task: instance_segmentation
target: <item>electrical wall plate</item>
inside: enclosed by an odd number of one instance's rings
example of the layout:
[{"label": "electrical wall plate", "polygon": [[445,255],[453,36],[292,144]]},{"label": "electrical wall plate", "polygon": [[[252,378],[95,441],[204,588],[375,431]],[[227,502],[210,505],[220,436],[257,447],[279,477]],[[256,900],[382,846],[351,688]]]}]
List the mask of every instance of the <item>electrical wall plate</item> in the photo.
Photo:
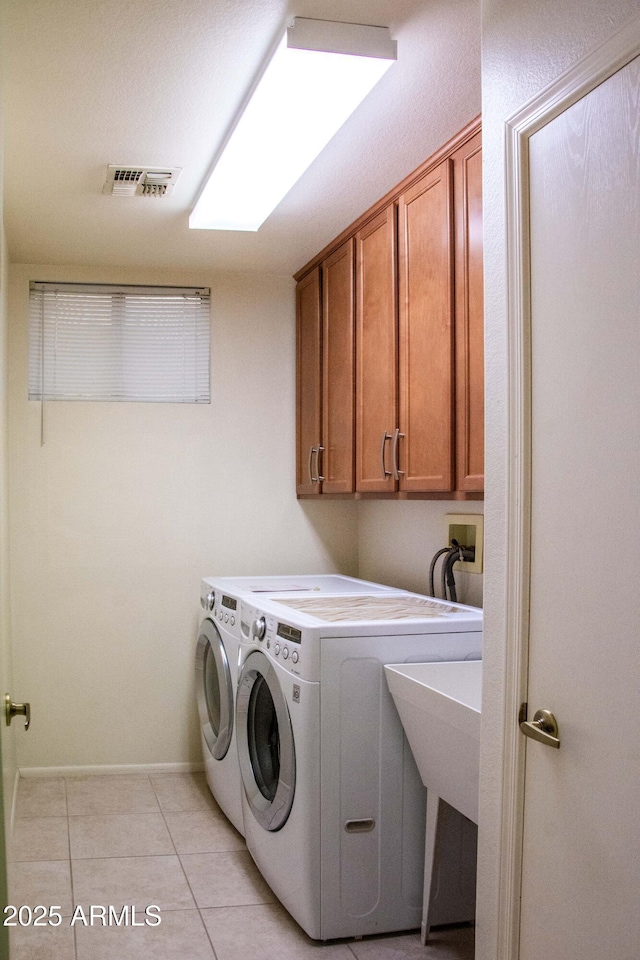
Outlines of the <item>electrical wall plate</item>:
[{"label": "electrical wall plate", "polygon": [[456,539],[460,545],[475,548],[475,558],[474,562],[458,561],[454,566],[453,570],[470,573],[483,573],[483,565],[484,516],[480,514],[447,514],[445,518],[448,527],[447,544],[451,544],[452,539]]}]

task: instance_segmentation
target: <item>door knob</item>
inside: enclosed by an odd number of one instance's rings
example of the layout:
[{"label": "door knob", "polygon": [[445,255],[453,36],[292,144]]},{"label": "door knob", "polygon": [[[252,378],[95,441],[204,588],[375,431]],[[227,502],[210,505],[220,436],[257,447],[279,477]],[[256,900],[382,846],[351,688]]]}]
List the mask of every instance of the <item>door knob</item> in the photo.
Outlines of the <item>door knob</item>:
[{"label": "door knob", "polygon": [[526,736],[536,740],[544,744],[558,749],[560,746],[559,731],[556,719],[552,712],[544,709],[539,710],[535,713],[533,721],[526,721],[527,711],[527,703],[521,705],[519,716],[519,724],[521,732]]},{"label": "door knob", "polygon": [[15,703],[11,700],[11,696],[7,693],[5,696],[5,706],[6,724],[10,725],[14,716],[19,715],[25,716],[25,725],[24,729],[28,731],[30,724],[30,703]]}]

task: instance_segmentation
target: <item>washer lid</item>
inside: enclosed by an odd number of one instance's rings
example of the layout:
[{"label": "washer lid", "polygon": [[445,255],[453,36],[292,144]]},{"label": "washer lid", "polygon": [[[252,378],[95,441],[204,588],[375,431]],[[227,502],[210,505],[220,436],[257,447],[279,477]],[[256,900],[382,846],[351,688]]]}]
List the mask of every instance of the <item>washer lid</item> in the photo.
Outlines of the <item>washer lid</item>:
[{"label": "washer lid", "polygon": [[309,597],[279,598],[277,602],[282,605],[293,608],[322,621],[329,622],[378,621],[383,620],[422,620],[432,618],[449,618],[453,616],[467,614],[467,609],[430,598],[407,594],[395,596]]},{"label": "washer lid", "polygon": [[290,593],[295,594],[320,595],[338,595],[362,593],[373,594],[396,593],[401,592],[394,588],[338,574],[324,574],[312,575],[304,574],[297,576],[272,576],[208,578],[202,581],[206,588],[213,586],[222,591],[227,591],[241,597],[257,594],[273,596]]}]

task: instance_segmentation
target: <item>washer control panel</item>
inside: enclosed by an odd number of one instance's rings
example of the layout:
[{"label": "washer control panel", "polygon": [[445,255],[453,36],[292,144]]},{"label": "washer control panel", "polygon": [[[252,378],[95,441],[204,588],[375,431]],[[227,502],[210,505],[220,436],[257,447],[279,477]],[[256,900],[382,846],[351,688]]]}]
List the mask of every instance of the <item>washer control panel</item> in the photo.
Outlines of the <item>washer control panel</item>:
[{"label": "washer control panel", "polygon": [[306,649],[303,630],[283,621],[270,613],[255,607],[243,601],[241,610],[242,632],[242,642],[256,648],[262,649],[285,669],[291,673],[304,679],[316,679],[310,675],[315,661],[313,654],[314,644]]}]

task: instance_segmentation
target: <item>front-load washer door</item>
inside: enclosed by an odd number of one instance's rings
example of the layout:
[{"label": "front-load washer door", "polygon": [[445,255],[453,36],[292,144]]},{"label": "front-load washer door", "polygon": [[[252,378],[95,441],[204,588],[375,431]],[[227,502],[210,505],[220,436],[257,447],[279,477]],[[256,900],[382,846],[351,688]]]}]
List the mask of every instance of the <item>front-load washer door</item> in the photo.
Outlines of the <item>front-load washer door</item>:
[{"label": "front-load washer door", "polygon": [[246,798],[255,818],[267,831],[278,831],[287,820],[293,803],[296,771],[294,738],[289,711],[274,664],[260,651],[254,651],[247,657],[239,679],[236,704],[236,733],[241,774]]},{"label": "front-load washer door", "polygon": [[198,707],[202,731],[209,750],[213,758],[219,760],[225,758],[231,742],[233,730],[233,688],[229,661],[223,640],[214,622],[206,618],[201,626],[197,644],[196,657],[196,683]]}]

